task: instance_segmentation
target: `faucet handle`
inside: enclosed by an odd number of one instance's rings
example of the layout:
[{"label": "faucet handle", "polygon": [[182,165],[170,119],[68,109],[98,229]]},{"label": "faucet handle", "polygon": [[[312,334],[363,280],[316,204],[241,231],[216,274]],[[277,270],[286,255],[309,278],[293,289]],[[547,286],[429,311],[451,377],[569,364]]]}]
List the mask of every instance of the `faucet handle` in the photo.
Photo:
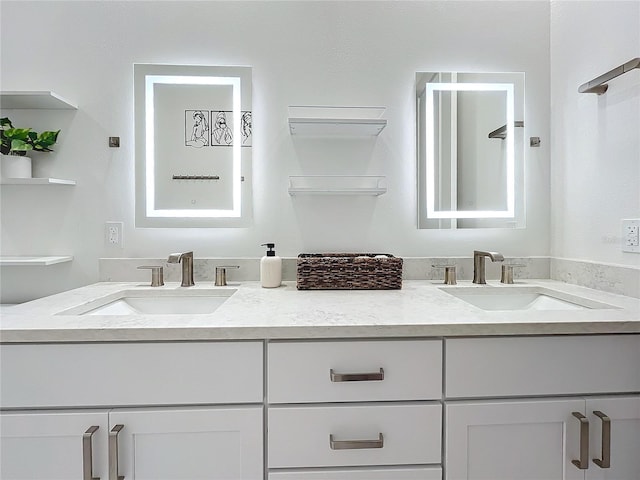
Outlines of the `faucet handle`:
[{"label": "faucet handle", "polygon": [[238,265],[228,265],[224,266],[215,266],[215,286],[227,286],[226,277],[226,269],[231,268],[238,269],[241,267]]},{"label": "faucet handle", "polygon": [[513,269],[519,267],[524,267],[524,264],[503,264],[501,268],[501,283],[506,284],[513,284],[514,282],[513,273]]},{"label": "faucet handle", "polygon": [[163,266],[158,266],[153,265],[151,266],[138,266],[137,269],[147,269],[151,270],[152,277],[150,286],[155,287],[164,285],[163,276]]},{"label": "faucet handle", "polygon": [[444,284],[449,285],[457,285],[456,272],[456,264],[444,265],[438,265],[432,264],[432,268],[444,268],[445,272],[444,273]]}]

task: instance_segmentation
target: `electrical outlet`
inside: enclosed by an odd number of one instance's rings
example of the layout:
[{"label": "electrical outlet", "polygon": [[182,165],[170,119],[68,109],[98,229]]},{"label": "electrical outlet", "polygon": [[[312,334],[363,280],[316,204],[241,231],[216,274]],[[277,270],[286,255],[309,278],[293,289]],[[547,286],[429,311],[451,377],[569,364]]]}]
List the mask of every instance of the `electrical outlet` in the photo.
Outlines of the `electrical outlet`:
[{"label": "electrical outlet", "polygon": [[123,222],[106,222],[105,227],[105,241],[107,246],[112,247],[116,247],[123,248]]},{"label": "electrical outlet", "polygon": [[622,251],[625,252],[640,253],[640,219],[624,219],[621,221]]}]

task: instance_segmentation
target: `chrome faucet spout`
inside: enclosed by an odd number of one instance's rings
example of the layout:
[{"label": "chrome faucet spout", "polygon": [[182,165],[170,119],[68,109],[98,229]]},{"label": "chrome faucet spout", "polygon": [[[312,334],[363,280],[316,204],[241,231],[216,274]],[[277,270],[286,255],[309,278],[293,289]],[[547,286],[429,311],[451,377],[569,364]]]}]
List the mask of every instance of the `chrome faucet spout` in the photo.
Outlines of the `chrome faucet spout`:
[{"label": "chrome faucet spout", "polygon": [[504,261],[504,257],[501,253],[497,252],[478,252],[485,255],[489,257],[493,262],[500,261]]},{"label": "chrome faucet spout", "polygon": [[193,278],[193,252],[189,251],[191,252],[175,253],[170,254],[167,260],[168,263],[182,263],[182,278],[181,287],[189,287],[195,285]]},{"label": "chrome faucet spout", "polygon": [[500,262],[504,261],[504,256],[500,253],[496,252],[482,251],[474,251],[474,274],[473,283],[478,284],[486,284],[485,271],[485,257],[489,257],[494,262],[498,261]]}]

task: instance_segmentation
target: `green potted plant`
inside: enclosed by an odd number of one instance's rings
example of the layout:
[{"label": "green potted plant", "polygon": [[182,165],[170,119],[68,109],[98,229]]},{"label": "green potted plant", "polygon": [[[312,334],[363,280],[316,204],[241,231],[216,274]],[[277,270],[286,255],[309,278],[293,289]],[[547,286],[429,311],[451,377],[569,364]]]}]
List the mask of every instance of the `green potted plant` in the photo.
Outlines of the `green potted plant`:
[{"label": "green potted plant", "polygon": [[9,118],[5,117],[0,119],[0,153],[2,153],[2,157],[0,165],[3,178],[31,178],[31,158],[26,156],[28,152],[48,152],[52,151],[51,147],[56,143],[60,130],[56,131],[45,131],[39,134],[30,128],[15,128]]}]

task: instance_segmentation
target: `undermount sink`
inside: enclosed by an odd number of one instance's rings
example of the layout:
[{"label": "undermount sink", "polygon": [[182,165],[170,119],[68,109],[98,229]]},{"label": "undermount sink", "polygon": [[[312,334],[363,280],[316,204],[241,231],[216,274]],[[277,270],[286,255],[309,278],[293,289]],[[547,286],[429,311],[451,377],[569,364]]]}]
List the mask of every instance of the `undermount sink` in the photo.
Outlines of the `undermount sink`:
[{"label": "undermount sink", "polygon": [[594,309],[609,309],[615,307],[585,298],[541,287],[501,287],[484,286],[480,287],[455,287],[441,288],[441,290],[481,309],[492,311],[517,310],[571,310]]},{"label": "undermount sink", "polygon": [[60,313],[67,315],[130,315],[135,314],[156,315],[179,314],[208,314],[212,313],[237,291],[233,289],[211,290],[125,290],[92,301],[79,307],[68,310]]}]

